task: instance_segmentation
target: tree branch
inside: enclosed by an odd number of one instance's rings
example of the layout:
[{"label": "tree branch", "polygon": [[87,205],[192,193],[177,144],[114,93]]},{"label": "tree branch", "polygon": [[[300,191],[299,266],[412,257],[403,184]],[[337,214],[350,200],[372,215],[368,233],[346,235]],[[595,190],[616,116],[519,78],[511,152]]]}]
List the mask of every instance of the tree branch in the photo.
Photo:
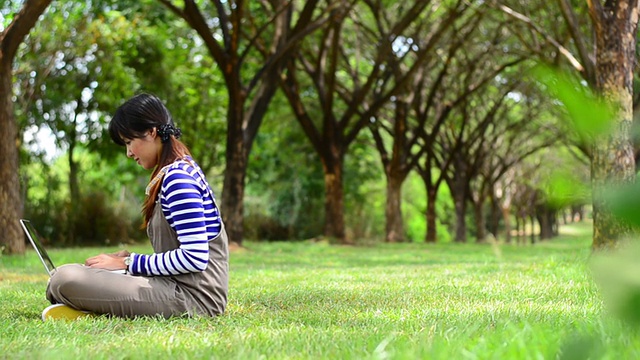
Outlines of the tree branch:
[{"label": "tree branch", "polygon": [[12,22],[0,34],[0,60],[5,65],[10,65],[14,58],[18,48],[33,27],[36,23],[39,17],[46,9],[52,0],[27,0],[18,14],[14,18]]},{"label": "tree branch", "polygon": [[594,84],[595,82],[595,61],[589,54],[584,36],[579,31],[574,10],[566,0],[556,0],[560,8],[563,16],[568,26],[571,36],[575,43],[580,57],[585,68],[585,78],[589,83]]},{"label": "tree branch", "polygon": [[585,70],[584,66],[574,57],[568,49],[563,46],[557,41],[546,33],[539,27],[528,17],[504,5],[498,5],[498,8],[506,14],[526,24],[533,30],[544,38],[548,42],[558,49],[559,52],[568,60],[572,67],[573,67],[580,72],[584,72]]}]

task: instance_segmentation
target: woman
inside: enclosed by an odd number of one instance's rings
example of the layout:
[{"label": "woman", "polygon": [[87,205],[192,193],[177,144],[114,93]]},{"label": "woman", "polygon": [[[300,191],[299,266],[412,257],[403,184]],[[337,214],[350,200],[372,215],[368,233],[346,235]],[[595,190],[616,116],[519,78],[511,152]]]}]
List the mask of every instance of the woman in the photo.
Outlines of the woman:
[{"label": "woman", "polygon": [[[152,316],[159,315],[166,318],[185,314],[211,316],[222,314],[226,307],[228,287],[228,240],[213,193],[202,171],[191,157],[188,148],[178,139],[182,132],[174,125],[171,115],[159,98],[148,94],[140,94],[130,99],[118,108],[109,125],[109,132],[113,141],[126,147],[127,156],[134,159],[143,169],[153,170],[146,192],[146,197],[143,207],[144,223],[155,254],[145,255],[123,251],[113,254],[102,254],[86,259],[84,266],[76,264],[61,266],[51,278],[47,290],[47,298],[54,304],[43,311],[43,318],[74,318],[91,314],[107,314],[120,317]],[[112,272],[123,269],[127,274]]]}]

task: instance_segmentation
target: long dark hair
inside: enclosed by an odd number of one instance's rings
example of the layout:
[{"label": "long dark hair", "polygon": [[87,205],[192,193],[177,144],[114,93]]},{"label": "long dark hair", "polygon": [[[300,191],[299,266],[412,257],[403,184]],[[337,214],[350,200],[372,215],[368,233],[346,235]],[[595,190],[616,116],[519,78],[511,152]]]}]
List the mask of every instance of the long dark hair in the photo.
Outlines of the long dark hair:
[{"label": "long dark hair", "polygon": [[[176,129],[172,116],[161,100],[154,95],[142,93],[128,100],[117,109],[109,125],[109,133],[112,140],[118,145],[125,146],[125,139],[143,138],[148,132],[154,128],[158,130],[169,125]],[[176,138],[180,135],[179,130],[167,136],[163,140],[158,162],[151,175],[150,179],[154,178],[163,167],[190,154],[189,148]],[[158,180],[152,187],[149,194],[144,202],[142,212],[144,216],[144,226],[147,226],[152,216],[155,204],[162,182]]]}]

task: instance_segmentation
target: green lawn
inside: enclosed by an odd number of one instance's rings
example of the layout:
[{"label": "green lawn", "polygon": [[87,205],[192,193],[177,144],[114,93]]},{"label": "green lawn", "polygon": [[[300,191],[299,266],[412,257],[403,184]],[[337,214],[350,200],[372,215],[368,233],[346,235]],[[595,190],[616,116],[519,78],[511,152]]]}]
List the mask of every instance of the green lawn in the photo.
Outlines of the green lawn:
[{"label": "green lawn", "polygon": [[[455,244],[406,244],[351,247],[332,246],[321,243],[247,243],[247,250],[231,254],[230,300],[227,313],[219,318],[122,320],[101,317],[70,322],[41,322],[39,313],[48,305],[44,297],[46,278],[35,254],[0,257],[0,358],[109,359],[117,358],[192,359],[212,358],[257,359],[298,359],[302,358],[353,359],[567,359],[640,359],[640,336],[605,314],[599,292],[589,272],[590,224],[566,226],[561,237],[535,246]],[[81,261],[98,251],[115,250],[83,248],[50,251],[57,263]],[[135,251],[148,250],[140,245]]]}]

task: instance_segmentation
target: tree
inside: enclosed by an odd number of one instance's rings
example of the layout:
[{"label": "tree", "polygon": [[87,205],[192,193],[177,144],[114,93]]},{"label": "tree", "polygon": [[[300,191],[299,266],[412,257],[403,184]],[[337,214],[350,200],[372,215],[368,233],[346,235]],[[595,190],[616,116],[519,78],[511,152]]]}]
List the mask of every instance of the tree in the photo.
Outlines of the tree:
[{"label": "tree", "polygon": [[611,134],[598,134],[594,139],[591,164],[593,195],[593,212],[594,224],[593,249],[613,247],[619,238],[627,234],[629,230],[628,226],[616,219],[612,213],[610,201],[605,197],[605,190],[611,186],[619,186],[635,182],[635,157],[631,135],[633,119],[633,80],[636,57],[637,28],[640,6],[637,0],[606,1],[603,5],[599,0],[588,0],[589,9],[595,32],[595,87],[602,95],[617,110],[614,116]]},{"label": "tree", "polygon": [[[412,106],[418,119],[433,117],[432,121],[418,131],[423,141],[418,145],[424,149],[424,157],[417,165],[416,170],[423,180],[426,188],[427,206],[425,215],[427,225],[426,242],[435,242],[437,237],[436,228],[436,202],[439,189],[443,182],[448,182],[455,202],[458,223],[456,227],[458,241],[463,241],[466,232],[463,220],[466,206],[465,188],[457,192],[452,188],[454,176],[463,176],[467,171],[452,171],[453,167],[460,166],[464,168],[467,155],[461,155],[465,144],[476,142],[470,138],[481,138],[486,130],[485,122],[495,121],[491,111],[483,108],[487,101],[474,100],[477,93],[488,93],[500,85],[500,79],[506,78],[502,73],[526,59],[522,56],[496,56],[504,45],[503,24],[497,21],[487,21],[479,22],[486,14],[479,12],[465,25],[474,31],[457,30],[463,51],[459,51],[455,57],[450,53],[446,62],[447,66],[435,82],[436,86],[429,89],[430,95],[416,98],[417,103]],[[489,118],[482,120],[477,119],[483,110]],[[467,169],[473,171],[467,175],[474,177],[473,169]],[[467,106],[474,107],[469,112]],[[446,119],[446,126],[441,125]]]},{"label": "tree", "polygon": [[[289,62],[282,86],[298,120],[322,162],[325,181],[325,236],[343,243],[351,242],[345,237],[343,180],[345,154],[359,133],[391,98],[402,92],[434,50],[438,39],[469,6],[462,1],[454,2],[436,12],[444,18],[431,31],[432,35],[424,39],[418,36],[429,22],[423,22],[431,13],[427,9],[430,1],[417,0],[409,4],[397,3],[390,8],[379,2],[368,1],[345,4],[331,19],[331,23],[322,29],[321,34],[310,38],[302,44],[298,56]],[[406,69],[396,77],[391,76],[398,67],[388,65],[390,57]],[[306,95],[310,92],[315,93],[313,97]]]},{"label": "tree", "polygon": [[[460,13],[453,22],[437,14],[431,18],[420,20],[421,26],[442,26],[445,31],[421,36],[421,42],[428,43],[439,42],[437,46],[438,50],[422,54],[425,58],[419,70],[414,73],[411,80],[379,113],[369,125],[383,166],[387,182],[385,214],[385,241],[390,242],[404,241],[404,227],[401,209],[401,188],[409,173],[417,166],[422,158],[429,156],[429,147],[435,144],[432,140],[446,120],[451,109],[451,103],[445,99],[443,86],[446,79],[458,75],[449,73],[451,63],[483,17],[476,13],[467,18]],[[391,56],[385,66],[391,70],[391,76],[400,82],[409,68],[396,57]],[[410,47],[415,40],[408,38],[404,42],[405,47]],[[427,229],[435,229],[434,226]]]},{"label": "tree", "polygon": [[[545,104],[546,100],[531,90],[531,86],[524,84],[518,84],[519,86],[508,93],[509,97],[496,116],[498,120],[494,122],[482,136],[479,152],[481,156],[475,157],[477,163],[473,165],[479,169],[478,174],[469,185],[470,191],[470,199],[473,206],[476,225],[476,241],[481,242],[485,240],[486,219],[484,212],[487,200],[491,200],[492,219],[500,219],[496,212],[499,212],[495,191],[500,179],[512,169],[540,151],[556,144],[559,140],[557,128],[554,123],[554,118],[548,114],[548,108]],[[497,226],[493,226],[492,233],[497,237]],[[509,219],[505,216],[505,228]],[[518,76],[511,73],[511,77]]]},{"label": "tree", "polygon": [[0,226],[3,230],[0,235],[0,244],[6,246],[5,251],[9,253],[23,253],[25,249],[24,237],[20,228],[19,221],[22,210],[18,172],[19,166],[19,148],[18,127],[15,119],[12,96],[12,70],[13,62],[19,46],[24,40],[39,18],[50,4],[51,0],[26,0],[21,9],[13,18],[9,25],[0,32],[0,134],[2,134],[2,141],[0,141],[0,175]]},{"label": "tree", "polygon": [[326,9],[321,9],[318,0],[307,1],[297,13],[295,1],[278,0],[259,2],[214,0],[201,6],[193,0],[185,0],[183,6],[176,5],[170,0],[158,0],[190,25],[200,36],[223,76],[228,98],[227,116],[226,165],[222,195],[222,212],[230,240],[241,245],[243,235],[244,198],[246,170],[252,145],[266,111],[278,87],[278,81],[284,62],[303,38],[322,26],[334,5],[328,4]]},{"label": "tree", "polygon": [[[525,24],[534,33],[541,37],[557,51],[552,55],[545,54],[540,57],[547,62],[558,63],[559,54],[583,77],[585,81],[616,109],[611,117],[612,133],[595,135],[588,149],[591,161],[591,174],[594,228],[592,249],[614,247],[618,239],[629,233],[629,228],[615,218],[611,209],[611,204],[605,195],[608,188],[635,182],[635,157],[631,135],[633,116],[633,79],[636,57],[637,29],[640,4],[635,0],[604,1],[598,0],[587,0],[588,10],[591,21],[591,31],[584,31],[584,19],[580,17],[570,0],[555,0],[568,31],[563,39],[570,39],[576,56],[563,44],[545,30],[552,27],[558,28],[556,23],[546,28],[542,27],[529,17],[502,4],[497,5],[502,11]],[[580,122],[586,119],[575,119]]]},{"label": "tree", "polygon": [[437,140],[443,153],[451,156],[451,167],[445,168],[444,177],[450,189],[454,201],[456,214],[455,237],[455,242],[466,242],[467,237],[466,224],[466,215],[467,203],[471,196],[471,189],[470,185],[473,179],[480,175],[481,165],[489,155],[485,152],[492,149],[489,144],[490,129],[496,127],[496,123],[506,122],[510,120],[502,118],[501,113],[508,96],[514,88],[515,84],[508,84],[491,90],[488,86],[483,93],[479,95],[479,99],[466,98],[456,110],[456,119],[459,124],[452,126],[446,131],[441,133]]}]

